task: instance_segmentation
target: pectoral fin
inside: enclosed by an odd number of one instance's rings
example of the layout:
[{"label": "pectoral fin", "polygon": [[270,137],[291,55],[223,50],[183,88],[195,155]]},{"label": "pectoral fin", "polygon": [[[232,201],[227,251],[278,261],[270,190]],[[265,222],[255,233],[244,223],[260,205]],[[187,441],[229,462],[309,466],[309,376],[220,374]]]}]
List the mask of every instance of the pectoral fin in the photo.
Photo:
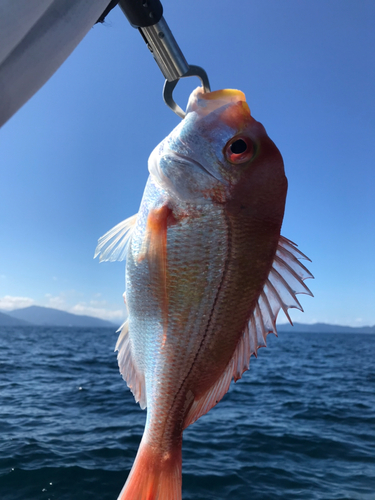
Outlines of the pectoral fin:
[{"label": "pectoral fin", "polygon": [[136,214],[118,224],[99,239],[95,252],[94,259],[99,255],[100,262],[107,261],[121,261],[126,258],[128,247],[137,218],[137,214]]},{"label": "pectoral fin", "polygon": [[172,210],[167,205],[163,205],[162,207],[151,210],[148,215],[145,235],[141,251],[138,258],[139,261],[146,259],[148,263],[151,285],[154,285],[158,295],[162,316],[164,335],[166,333],[168,314],[167,277],[167,229],[168,217],[172,214]]}]

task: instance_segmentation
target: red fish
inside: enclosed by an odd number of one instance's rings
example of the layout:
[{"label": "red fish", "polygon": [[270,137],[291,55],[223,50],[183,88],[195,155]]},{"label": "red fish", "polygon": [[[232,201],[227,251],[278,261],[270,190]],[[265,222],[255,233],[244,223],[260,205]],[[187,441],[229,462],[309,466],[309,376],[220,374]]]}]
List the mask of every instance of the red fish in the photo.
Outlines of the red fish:
[{"label": "red fish", "polygon": [[147,407],[147,423],[135,461],[119,500],[181,500],[181,451],[183,430],[216,405],[227,391],[232,379],[238,380],[249,367],[250,356],[266,343],[266,335],[276,331],[275,321],[280,308],[288,315],[288,307],[303,309],[296,298],[297,293],[312,294],[303,282],[312,275],[298,260],[305,257],[292,242],[280,236],[287,190],[282,157],[262,125],[252,117],[243,93],[236,90],[223,90],[205,94],[198,87],[190,97],[186,117],[152,153],[149,160],[150,174],[138,214],[120,224],[100,239],[96,254],[101,254],[101,260],[126,260],[126,300],[129,318],[123,326],[116,346],[120,371],[142,408]]}]

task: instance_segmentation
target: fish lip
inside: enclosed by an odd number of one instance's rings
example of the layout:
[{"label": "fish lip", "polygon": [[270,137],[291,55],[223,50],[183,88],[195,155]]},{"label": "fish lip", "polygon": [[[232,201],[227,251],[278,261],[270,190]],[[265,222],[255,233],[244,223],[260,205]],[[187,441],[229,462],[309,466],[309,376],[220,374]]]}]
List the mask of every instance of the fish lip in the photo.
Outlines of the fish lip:
[{"label": "fish lip", "polygon": [[166,156],[170,154],[176,156],[176,157],[184,160],[191,163],[199,168],[211,177],[216,180],[222,183],[224,183],[224,179],[220,176],[216,176],[211,172],[204,167],[200,162],[182,154],[177,152],[170,149],[166,152]]}]

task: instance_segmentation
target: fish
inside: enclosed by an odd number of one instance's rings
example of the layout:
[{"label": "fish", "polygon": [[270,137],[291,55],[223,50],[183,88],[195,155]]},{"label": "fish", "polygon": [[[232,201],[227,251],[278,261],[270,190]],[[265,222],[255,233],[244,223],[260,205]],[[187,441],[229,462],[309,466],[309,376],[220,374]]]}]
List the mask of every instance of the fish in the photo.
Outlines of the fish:
[{"label": "fish", "polygon": [[276,332],[276,317],[282,309],[289,320],[288,308],[303,309],[295,295],[312,293],[303,281],[313,276],[300,261],[307,258],[292,241],[280,235],[286,201],[287,185],[282,156],[262,125],[253,118],[242,90],[226,89],[205,93],[199,86],[189,97],[185,118],[152,152],[148,160],[149,175],[138,213],[120,223],[99,239],[95,255],[102,261],[126,260],[126,290],[124,294],[128,317],[121,329],[116,346],[120,371],[141,408],[147,408],[147,417],[143,436],[132,468],[117,500],[182,500],[182,432],[217,404],[227,392],[232,380],[237,381],[249,367],[250,357],[266,344],[267,334]]}]

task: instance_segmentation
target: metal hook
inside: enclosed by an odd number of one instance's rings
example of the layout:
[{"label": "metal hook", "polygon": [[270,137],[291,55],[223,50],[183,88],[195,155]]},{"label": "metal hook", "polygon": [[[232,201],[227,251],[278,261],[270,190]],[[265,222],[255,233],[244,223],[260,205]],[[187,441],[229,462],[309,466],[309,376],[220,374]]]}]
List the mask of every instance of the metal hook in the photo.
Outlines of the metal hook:
[{"label": "metal hook", "polygon": [[166,80],[164,85],[163,92],[163,98],[168,107],[181,118],[184,119],[186,114],[178,105],[173,98],[173,92],[177,84],[181,78],[196,76],[200,79],[205,93],[211,91],[209,81],[207,74],[204,69],[198,66],[190,65],[188,71],[183,75],[179,78],[173,81]]}]

